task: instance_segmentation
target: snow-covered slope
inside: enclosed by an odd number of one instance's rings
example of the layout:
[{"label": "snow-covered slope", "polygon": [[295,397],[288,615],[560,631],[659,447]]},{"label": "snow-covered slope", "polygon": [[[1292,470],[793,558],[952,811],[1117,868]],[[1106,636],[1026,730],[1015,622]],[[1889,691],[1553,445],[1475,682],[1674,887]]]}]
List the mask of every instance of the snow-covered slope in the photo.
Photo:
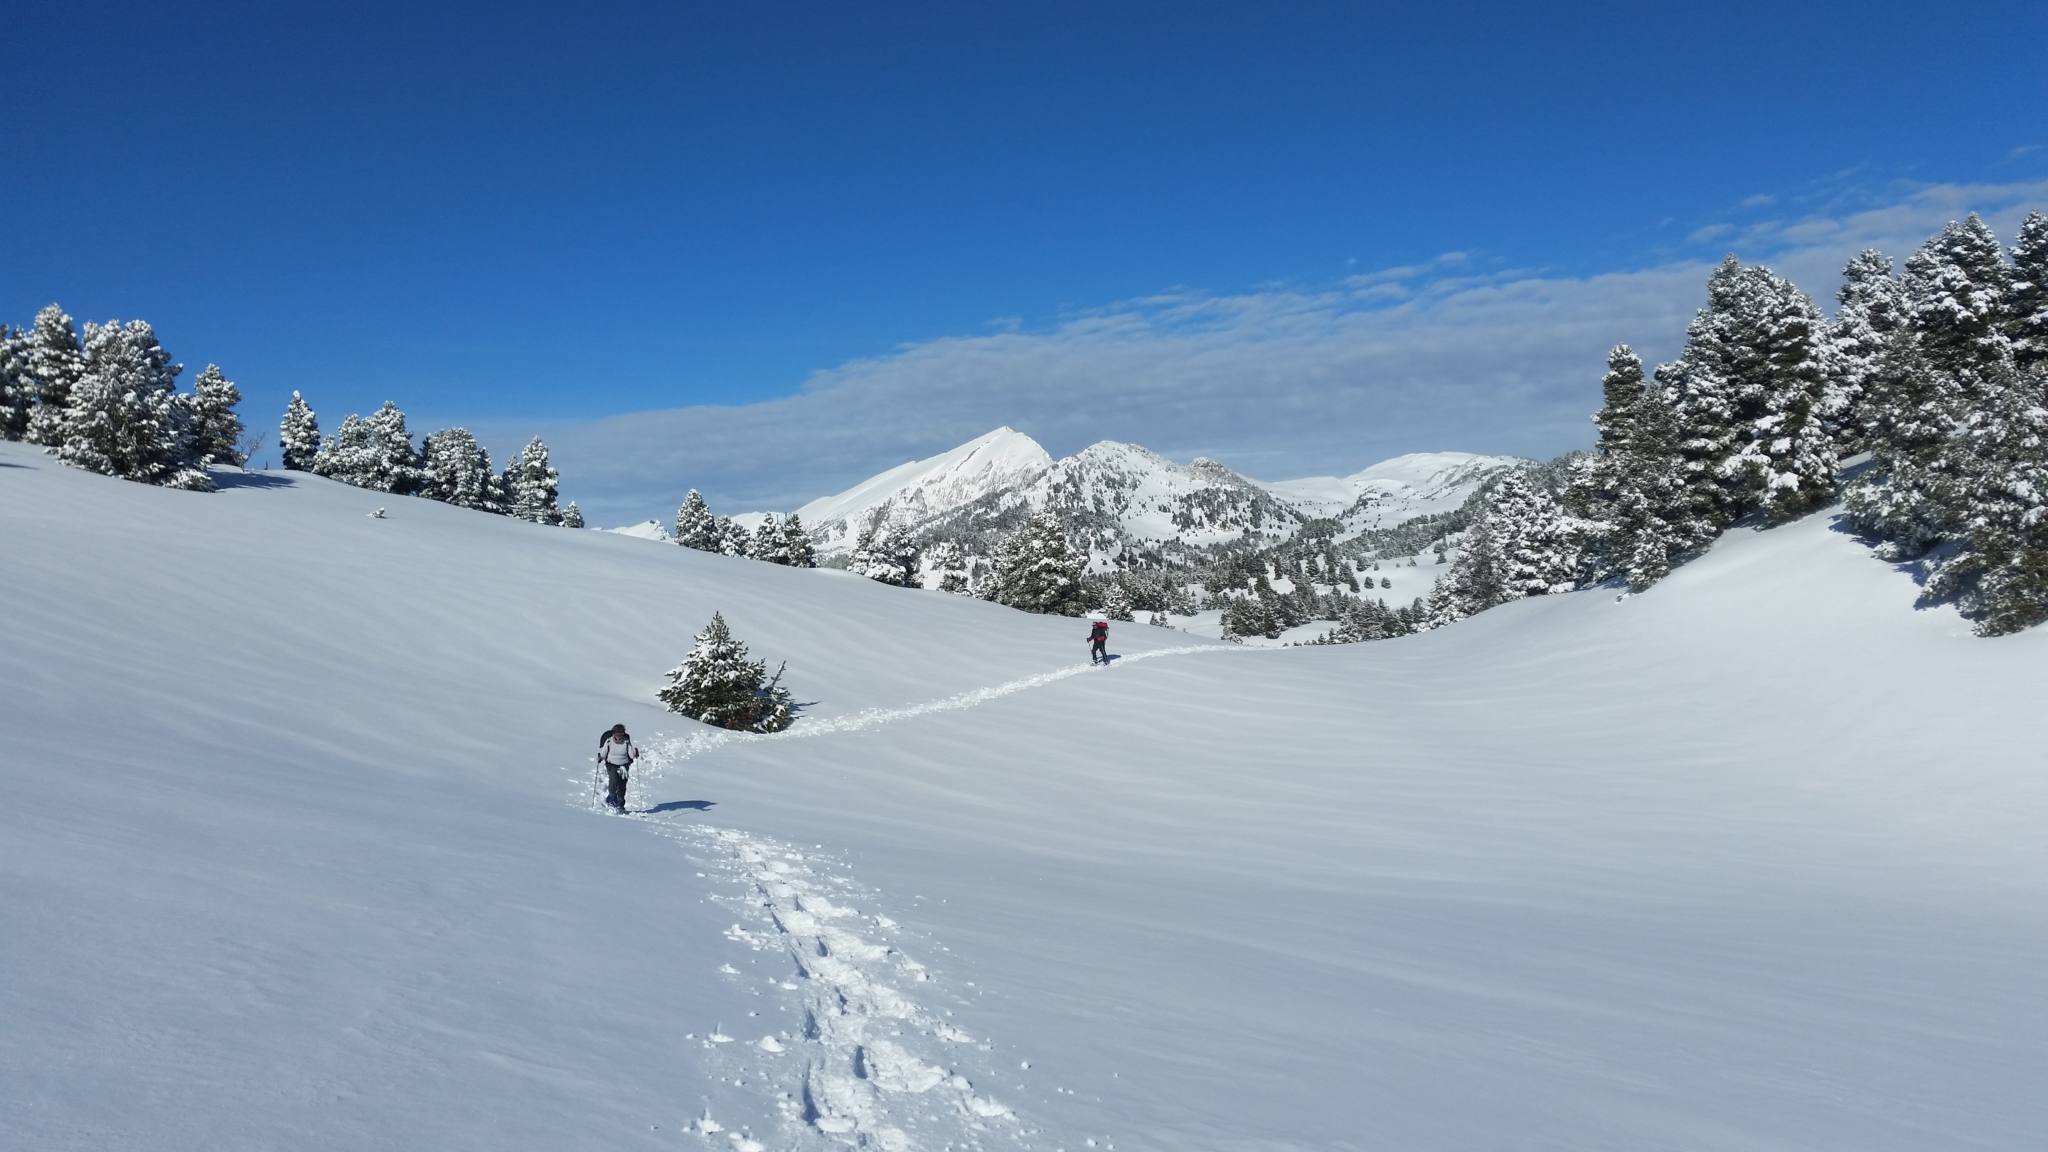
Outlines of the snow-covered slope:
[{"label": "snow-covered slope", "polygon": [[[2048,791],[2040,772],[2048,635],[1982,642],[1823,518],[1732,538],[1642,597],[1585,594],[1520,602],[1430,635],[1344,648],[1245,651],[1120,625],[1111,669],[1088,670],[1075,621],[1022,616],[988,604],[485,516],[298,476],[254,475],[213,496],[162,491],[83,474],[0,445],[0,584],[10,599],[0,663],[0,1147],[202,1149],[1208,1149],[2032,1149],[2048,1123],[2048,1010],[2038,972],[2048,948]],[[651,693],[714,608],[811,703],[786,738],[730,740],[654,710]],[[590,811],[585,757],[600,728],[623,718],[651,753],[627,820]]]},{"label": "snow-covered slope", "polygon": [[867,517],[886,503],[903,522],[922,521],[1028,479],[1043,471],[1052,460],[1036,440],[1004,426],[937,456],[900,465],[838,494],[812,501],[797,510],[804,524],[811,530],[822,552],[850,549]]},{"label": "snow-covered slope", "polygon": [[1390,527],[1422,515],[1452,511],[1496,473],[1525,462],[1516,458],[1451,452],[1407,454],[1384,461],[1346,477],[1319,477],[1263,483],[1265,489],[1310,517],[1343,518],[1351,529]]}]

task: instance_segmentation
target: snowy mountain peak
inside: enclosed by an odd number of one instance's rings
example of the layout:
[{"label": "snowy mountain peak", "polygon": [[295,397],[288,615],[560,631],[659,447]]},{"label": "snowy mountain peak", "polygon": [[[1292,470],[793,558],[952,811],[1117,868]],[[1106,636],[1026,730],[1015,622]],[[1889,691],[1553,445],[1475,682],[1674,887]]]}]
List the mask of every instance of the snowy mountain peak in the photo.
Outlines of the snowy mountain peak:
[{"label": "snowy mountain peak", "polygon": [[938,456],[911,461],[873,477],[841,493],[810,502],[796,511],[826,552],[851,547],[866,521],[886,506],[892,516],[911,522],[925,520],[1022,482],[1044,471],[1053,460],[1032,437],[1004,425]]}]

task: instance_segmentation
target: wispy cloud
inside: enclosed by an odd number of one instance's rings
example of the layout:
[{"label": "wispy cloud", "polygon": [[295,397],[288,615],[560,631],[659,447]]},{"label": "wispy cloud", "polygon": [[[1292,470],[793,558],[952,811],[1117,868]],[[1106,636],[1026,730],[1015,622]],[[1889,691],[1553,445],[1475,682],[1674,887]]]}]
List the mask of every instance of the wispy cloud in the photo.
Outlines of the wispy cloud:
[{"label": "wispy cloud", "polygon": [[2021,160],[2042,150],[2043,145],[2036,143],[2019,145],[2010,149],[2004,158],[2006,162],[2013,162]]},{"label": "wispy cloud", "polygon": [[1869,246],[1903,257],[1947,220],[1977,210],[2010,235],[2024,209],[2048,204],[2048,181],[2015,184],[1899,186],[1884,204],[1713,229],[1715,248],[1645,266],[1579,277],[1522,269],[1480,269],[1463,253],[1344,278],[1328,286],[1223,294],[1177,289],[1064,316],[1052,323],[1004,323],[976,334],[923,341],[814,374],[794,396],[744,406],[697,406],[544,428],[565,477],[565,487],[601,524],[669,514],[688,487],[700,487],[720,510],[791,507],[905,460],[939,451],[1000,425],[1019,427],[1059,454],[1102,438],[1138,441],[1170,455],[1211,454],[1257,477],[1346,472],[1401,451],[1449,449],[1546,455],[1586,443],[1605,350],[1627,341],[1652,361],[1674,354],[1709,269],[1724,249],[1773,265],[1826,302],[1848,257]]},{"label": "wispy cloud", "polygon": [[1740,202],[1740,206],[1745,209],[1752,209],[1770,206],[1777,202],[1777,196],[1766,193],[1760,193],[1746,197]]}]

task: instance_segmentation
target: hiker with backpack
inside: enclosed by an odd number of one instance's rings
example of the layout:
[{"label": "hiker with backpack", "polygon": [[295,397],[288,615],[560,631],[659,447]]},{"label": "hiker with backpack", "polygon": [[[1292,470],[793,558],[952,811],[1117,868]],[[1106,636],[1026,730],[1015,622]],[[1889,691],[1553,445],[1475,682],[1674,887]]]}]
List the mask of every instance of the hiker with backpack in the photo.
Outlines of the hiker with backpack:
[{"label": "hiker with backpack", "polygon": [[1109,664],[1110,658],[1106,651],[1106,645],[1108,633],[1108,621],[1099,619],[1092,622],[1088,638],[1091,649],[1091,664]]},{"label": "hiker with backpack", "polygon": [[607,790],[605,804],[612,810],[624,813],[628,774],[639,753],[624,725],[616,724],[602,736],[597,758],[606,776]]}]

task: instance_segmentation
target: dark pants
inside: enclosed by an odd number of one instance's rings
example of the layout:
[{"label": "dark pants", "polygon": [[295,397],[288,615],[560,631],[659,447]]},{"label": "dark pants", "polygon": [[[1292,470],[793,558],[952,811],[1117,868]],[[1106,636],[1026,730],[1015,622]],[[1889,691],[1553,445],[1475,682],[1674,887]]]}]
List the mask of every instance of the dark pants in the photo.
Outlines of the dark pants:
[{"label": "dark pants", "polygon": [[606,803],[609,808],[624,810],[627,781],[627,768],[605,764],[604,769],[607,781],[607,790]]},{"label": "dark pants", "polygon": [[1106,640],[1097,640],[1092,642],[1091,649],[1091,663],[1099,662],[1108,663],[1108,655],[1106,651]]}]

